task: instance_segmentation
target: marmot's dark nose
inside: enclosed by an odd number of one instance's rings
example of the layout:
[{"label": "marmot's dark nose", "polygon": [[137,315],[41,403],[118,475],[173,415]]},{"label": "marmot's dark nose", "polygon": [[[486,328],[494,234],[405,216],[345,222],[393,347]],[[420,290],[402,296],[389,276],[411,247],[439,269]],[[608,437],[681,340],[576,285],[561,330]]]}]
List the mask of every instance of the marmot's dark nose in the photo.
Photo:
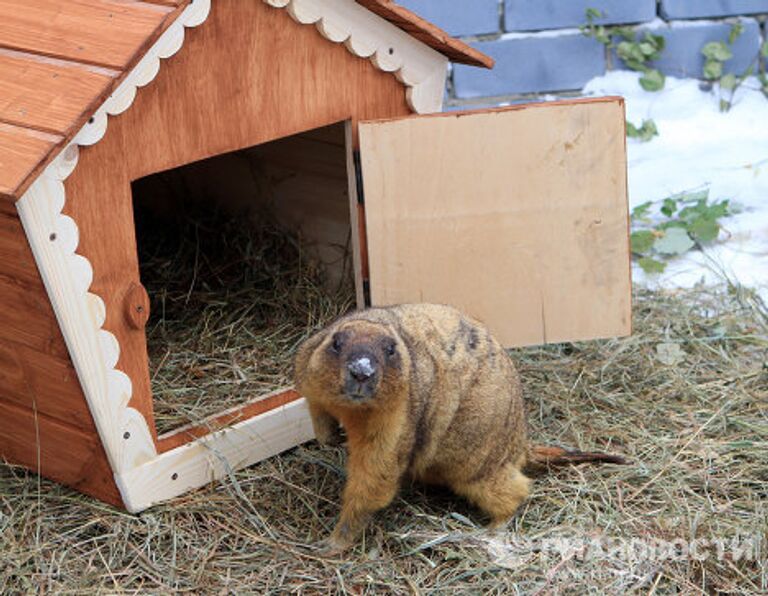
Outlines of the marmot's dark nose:
[{"label": "marmot's dark nose", "polygon": [[353,379],[359,382],[364,382],[371,378],[376,373],[373,361],[367,356],[360,356],[349,361],[347,365],[348,370]]}]

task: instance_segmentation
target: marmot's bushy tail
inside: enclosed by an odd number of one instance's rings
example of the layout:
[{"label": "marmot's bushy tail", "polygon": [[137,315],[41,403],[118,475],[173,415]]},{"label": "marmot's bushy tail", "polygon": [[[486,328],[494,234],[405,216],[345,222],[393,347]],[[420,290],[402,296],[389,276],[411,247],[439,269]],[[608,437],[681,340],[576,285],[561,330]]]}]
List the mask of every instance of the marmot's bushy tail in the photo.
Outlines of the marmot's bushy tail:
[{"label": "marmot's bushy tail", "polygon": [[552,466],[557,466],[572,465],[584,463],[609,463],[621,465],[629,464],[623,457],[616,455],[597,452],[585,452],[574,450],[569,450],[559,447],[539,445],[533,445],[530,449],[525,467],[525,471],[529,473],[541,472]]}]

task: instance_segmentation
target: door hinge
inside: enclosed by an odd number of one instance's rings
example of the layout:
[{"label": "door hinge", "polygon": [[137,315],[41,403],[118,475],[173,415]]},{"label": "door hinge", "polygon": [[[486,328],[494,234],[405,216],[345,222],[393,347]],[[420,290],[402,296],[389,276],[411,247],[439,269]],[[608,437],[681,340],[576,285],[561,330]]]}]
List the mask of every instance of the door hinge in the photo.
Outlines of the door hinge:
[{"label": "door hinge", "polygon": [[364,192],[361,161],[360,150],[356,148],[353,152],[353,161],[355,173],[355,178],[357,201],[360,204],[364,204]]}]

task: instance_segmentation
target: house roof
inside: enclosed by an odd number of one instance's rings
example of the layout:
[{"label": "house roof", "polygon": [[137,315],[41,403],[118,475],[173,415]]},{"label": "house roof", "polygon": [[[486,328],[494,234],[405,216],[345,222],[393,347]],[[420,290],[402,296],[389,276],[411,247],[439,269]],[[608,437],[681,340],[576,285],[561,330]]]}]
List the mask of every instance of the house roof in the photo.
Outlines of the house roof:
[{"label": "house roof", "polygon": [[[0,197],[17,199],[58,152],[67,145],[166,30],[179,16],[191,0],[16,0],[0,0]],[[354,0],[359,4],[455,62],[490,67],[492,60],[390,0]]]}]

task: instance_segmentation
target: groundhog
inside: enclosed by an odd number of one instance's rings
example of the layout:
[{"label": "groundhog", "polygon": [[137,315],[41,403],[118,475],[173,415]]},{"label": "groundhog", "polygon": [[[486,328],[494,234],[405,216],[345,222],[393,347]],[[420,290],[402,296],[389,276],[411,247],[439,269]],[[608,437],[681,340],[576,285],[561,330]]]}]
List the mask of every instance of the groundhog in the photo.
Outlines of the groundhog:
[{"label": "groundhog", "polygon": [[340,518],[325,547],[328,552],[340,552],[353,544],[374,512],[387,506],[393,500],[403,479],[447,486],[489,514],[492,527],[506,523],[529,493],[530,480],[523,469],[554,463],[596,461],[623,463],[619,457],[596,453],[569,452],[559,448],[536,447],[529,444],[519,376],[507,353],[485,326],[451,307],[431,304],[408,304],[356,312],[341,318],[305,341],[298,349],[293,367],[297,391],[307,399],[316,437],[322,445],[341,442],[340,425],[346,433],[348,450],[347,479]]}]

